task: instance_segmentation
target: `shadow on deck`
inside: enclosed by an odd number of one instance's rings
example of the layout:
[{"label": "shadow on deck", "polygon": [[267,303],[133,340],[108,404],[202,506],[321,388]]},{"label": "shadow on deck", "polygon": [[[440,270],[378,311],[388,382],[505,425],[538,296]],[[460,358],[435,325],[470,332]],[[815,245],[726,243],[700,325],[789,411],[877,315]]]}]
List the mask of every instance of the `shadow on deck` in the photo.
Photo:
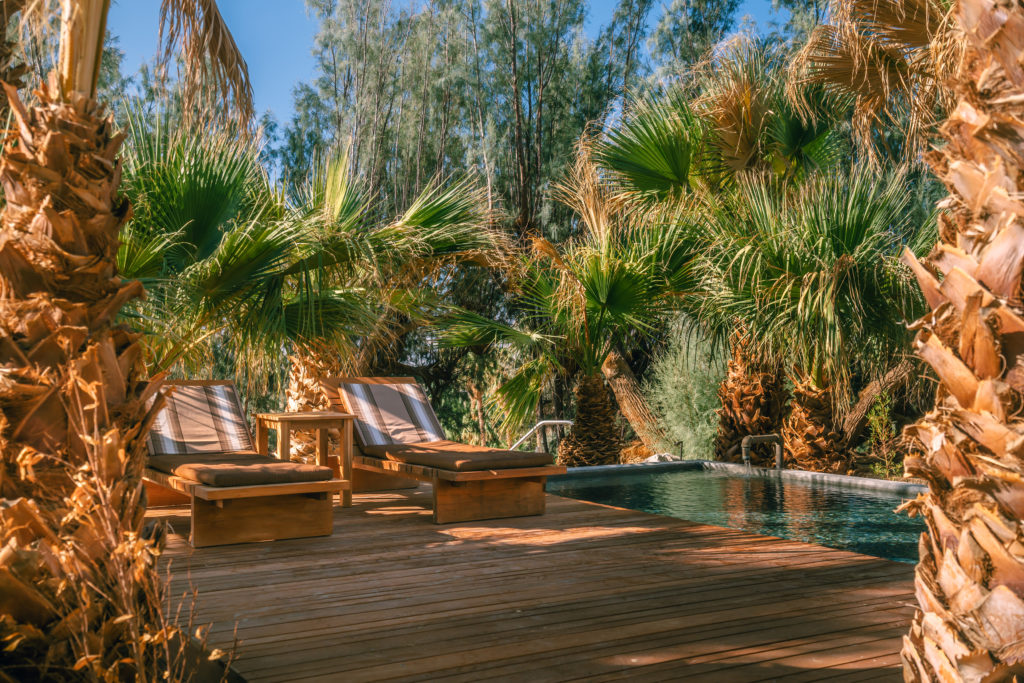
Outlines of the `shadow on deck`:
[{"label": "shadow on deck", "polygon": [[212,623],[210,645],[229,648],[236,625],[240,645],[234,669],[251,681],[336,680],[466,681],[667,680],[749,681],[768,679],[811,681],[900,680],[898,651],[912,613],[912,567],[859,554],[549,496],[546,516],[438,526],[430,523],[428,488],[416,491],[356,495],[352,509],[335,508],[334,536],[192,550],[187,544],[188,516],[182,509],[154,509],[149,515],[168,517],[175,532],[168,543],[173,596],[182,596],[192,585],[198,592],[197,623]]}]

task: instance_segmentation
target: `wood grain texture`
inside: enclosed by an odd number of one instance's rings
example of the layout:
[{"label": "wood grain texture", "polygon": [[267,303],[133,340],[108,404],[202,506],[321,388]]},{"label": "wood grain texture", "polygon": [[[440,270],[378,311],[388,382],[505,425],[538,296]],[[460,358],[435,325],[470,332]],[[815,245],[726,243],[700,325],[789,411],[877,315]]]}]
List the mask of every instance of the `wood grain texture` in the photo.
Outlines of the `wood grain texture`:
[{"label": "wood grain texture", "polygon": [[[363,493],[417,488],[420,484],[418,480],[411,478],[407,478],[384,474],[366,469],[354,467],[352,474],[352,487],[353,493]],[[340,464],[335,476],[340,476],[341,469]]]},{"label": "wood grain texture", "polygon": [[194,497],[192,503],[191,543],[196,548],[328,535],[332,533],[333,523],[331,497],[326,493],[312,493],[292,495],[276,495],[267,497],[209,501]]},{"label": "wood grain texture", "polygon": [[198,589],[197,623],[211,623],[210,645],[230,646],[237,623],[240,648],[235,668],[250,681],[342,680],[349,681],[607,681],[900,680],[899,642],[912,614],[912,567],[854,553],[548,496],[547,515],[439,526],[431,524],[429,486],[414,491],[356,495],[352,509],[333,508],[340,532],[328,537],[198,549],[187,547],[188,515],[185,509],[152,510],[149,515],[169,518],[174,528],[163,561],[171,561],[173,595],[193,585]]},{"label": "wood grain texture", "polygon": [[544,476],[524,478],[481,480],[458,482],[437,479],[432,483],[433,495],[433,519],[436,524],[442,524],[545,514]]}]

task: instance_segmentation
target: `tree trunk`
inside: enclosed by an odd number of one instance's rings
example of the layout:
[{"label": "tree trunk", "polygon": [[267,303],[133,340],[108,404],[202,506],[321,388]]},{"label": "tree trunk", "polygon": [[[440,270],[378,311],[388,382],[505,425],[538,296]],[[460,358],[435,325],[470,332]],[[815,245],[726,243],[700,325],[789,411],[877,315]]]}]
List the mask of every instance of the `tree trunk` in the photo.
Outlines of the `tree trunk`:
[{"label": "tree trunk", "polygon": [[844,447],[848,449],[854,447],[866,424],[869,412],[879,396],[898,387],[912,375],[915,369],[915,364],[909,360],[903,360],[879,378],[872,381],[859,393],[857,402],[844,417],[842,426]]},{"label": "tree trunk", "polygon": [[483,392],[475,381],[469,381],[467,385],[470,402],[470,412],[471,418],[475,419],[477,423],[478,435],[478,445],[487,446],[487,433],[485,403]]},{"label": "tree trunk", "polygon": [[806,381],[797,381],[794,387],[791,409],[783,424],[782,435],[786,457],[797,465],[800,469],[836,473],[847,473],[851,467],[851,459],[842,444],[842,434],[836,427],[832,391],[828,388],[819,389]]},{"label": "tree trunk", "polygon": [[574,392],[576,400],[576,417],[573,425],[565,439],[561,442],[558,454],[558,463],[569,466],[605,465],[617,463],[623,446],[616,422],[616,413],[610,400],[603,376],[598,375],[580,377]]},{"label": "tree trunk", "polygon": [[27,110],[12,87],[6,90],[20,135],[5,148],[0,174],[6,197],[0,241],[0,364],[5,368],[0,390],[0,546],[1,607],[0,640],[8,646],[2,656],[7,670],[29,679],[64,678],[75,667],[75,677],[94,680],[157,680],[165,637],[174,634],[162,618],[163,586],[154,564],[163,537],[159,527],[153,539],[143,532],[145,496],[141,477],[146,458],[145,436],[161,400],[146,408],[160,383],[147,381],[138,335],[113,323],[124,302],[144,295],[140,283],[121,281],[115,270],[119,231],[131,209],[119,192],[121,135],[113,135],[113,122],[95,101],[73,89],[60,89],[52,76],[49,86],[38,89],[39,104]]},{"label": "tree trunk", "polygon": [[911,513],[923,515],[928,531],[921,539],[915,591],[920,605],[902,651],[905,679],[954,681],[1005,680],[1024,674],[1024,497],[1024,425],[1019,414],[1024,387],[1024,309],[1020,280],[1024,263],[1024,123],[1022,119],[1024,7],[1016,3],[993,4],[990,0],[961,0],[954,11],[965,50],[956,79],[950,84],[960,102],[941,130],[949,144],[931,155],[930,162],[951,193],[939,218],[940,242],[924,267],[908,253],[904,256],[917,276],[932,312],[917,322],[916,350],[940,377],[936,408],[906,431],[920,443],[922,452],[906,458],[905,470],[928,481],[929,491],[907,505]]},{"label": "tree trunk", "polygon": [[[321,378],[351,375],[343,359],[336,351],[330,350],[320,351],[306,349],[294,351],[289,358],[290,363],[288,385],[286,392],[286,409],[291,412],[331,410],[330,404],[320,385]],[[291,457],[293,461],[315,464],[315,434],[303,431],[295,431],[291,437]],[[336,453],[340,443],[340,433],[335,428],[328,431],[330,453]]]},{"label": "tree trunk", "polygon": [[[777,367],[769,367],[750,356],[750,342],[744,333],[737,332],[731,340],[732,356],[728,364],[727,373],[718,390],[721,406],[718,410],[719,424],[715,442],[715,456],[717,460],[738,461],[741,457],[740,447],[742,438],[748,435],[760,435],[779,432],[787,399],[784,376]],[[760,446],[753,449],[752,458],[757,465],[773,463],[774,456],[771,446]]]},{"label": "tree trunk", "polygon": [[619,409],[645,447],[654,454],[664,450],[667,444],[667,438],[650,408],[635,376],[625,359],[618,351],[612,350],[602,366],[602,373],[614,393]]},{"label": "tree trunk", "polygon": [[[23,86],[22,80],[28,69],[22,56],[24,52],[18,38],[5,35],[0,43],[0,81],[6,83],[15,90],[21,90]],[[0,0],[0,24],[5,32],[10,24],[13,16],[23,8],[26,0]],[[6,94],[0,91],[0,119],[6,124],[10,112],[10,108]]]}]

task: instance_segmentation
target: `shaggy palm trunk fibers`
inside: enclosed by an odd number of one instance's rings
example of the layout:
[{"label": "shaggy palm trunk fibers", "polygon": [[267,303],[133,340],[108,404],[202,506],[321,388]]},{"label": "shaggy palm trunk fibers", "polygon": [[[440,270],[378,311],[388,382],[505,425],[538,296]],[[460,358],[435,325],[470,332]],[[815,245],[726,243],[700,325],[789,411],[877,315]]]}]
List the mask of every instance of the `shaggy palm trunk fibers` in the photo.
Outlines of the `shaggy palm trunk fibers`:
[{"label": "shaggy palm trunk fibers", "polygon": [[52,78],[49,86],[37,92],[39,104],[27,110],[12,87],[5,87],[18,129],[0,161],[0,175],[6,198],[0,240],[0,443],[0,639],[5,675],[24,680],[63,678],[77,665],[77,675],[106,680],[149,678],[166,658],[166,641],[173,631],[161,619],[162,587],[155,566],[163,535],[148,539],[143,531],[145,435],[160,401],[147,408],[160,383],[147,381],[138,335],[113,323],[123,303],[144,294],[139,282],[123,282],[115,272],[119,229],[129,215],[130,205],[119,193],[121,135],[113,135],[113,122],[95,101],[76,95],[64,103]]},{"label": "shaggy palm trunk fibers", "polygon": [[851,466],[850,456],[843,446],[843,433],[835,426],[835,412],[831,390],[815,388],[811,383],[797,381],[794,387],[790,413],[785,417],[782,433],[786,457],[800,469],[834,473],[847,473]]},{"label": "shaggy palm trunk fibers", "polygon": [[[714,446],[716,460],[737,461],[741,458],[741,440],[748,435],[760,435],[779,432],[787,396],[784,377],[777,367],[768,367],[750,356],[749,341],[745,335],[737,333],[732,340],[732,355],[727,366],[727,373],[718,390],[721,407],[717,410],[719,423]],[[751,457],[755,465],[774,465],[774,452],[771,445],[753,447]]]},{"label": "shaggy palm trunk fibers", "polygon": [[[346,371],[337,351],[323,351],[305,350],[291,354],[288,384],[286,392],[286,410],[294,412],[333,410],[319,383],[322,378],[344,376],[351,374]],[[291,433],[291,460],[315,464],[315,437],[313,433],[299,430]],[[329,434],[329,453],[339,453],[341,436],[337,429],[330,429]]]},{"label": "shaggy palm trunk fibers", "polygon": [[580,466],[614,464],[618,462],[623,445],[616,417],[616,412],[608,394],[603,377],[599,374],[580,378],[574,390],[576,401],[576,416],[572,427],[559,446],[558,463],[568,466]]},{"label": "shaggy palm trunk fibers", "polygon": [[961,0],[953,11],[966,47],[957,77],[950,83],[959,103],[941,129],[948,143],[930,156],[932,167],[950,191],[939,218],[940,240],[924,266],[907,253],[906,258],[917,276],[931,311],[917,323],[916,350],[940,378],[935,409],[906,431],[920,443],[921,452],[905,458],[906,472],[928,481],[928,492],[905,506],[926,520],[928,532],[922,536],[916,575],[917,612],[902,651],[906,680],[1002,681],[1024,676],[1024,402],[1024,310],[1021,281],[1024,258],[1024,60],[1024,8],[1018,3],[994,3],[990,0]]}]

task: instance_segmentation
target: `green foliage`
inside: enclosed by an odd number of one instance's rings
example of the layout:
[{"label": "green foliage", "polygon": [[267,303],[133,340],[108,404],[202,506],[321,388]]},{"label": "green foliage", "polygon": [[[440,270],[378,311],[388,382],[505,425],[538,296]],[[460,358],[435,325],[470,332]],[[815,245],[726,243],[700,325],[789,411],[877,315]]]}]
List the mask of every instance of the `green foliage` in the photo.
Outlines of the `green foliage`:
[{"label": "green foliage", "polygon": [[432,289],[422,286],[437,268],[465,257],[482,255],[494,247],[494,235],[487,229],[482,197],[470,179],[428,184],[403,215],[379,225],[373,221],[374,207],[359,182],[352,178],[346,154],[321,155],[291,201],[272,187],[261,166],[256,145],[220,128],[198,137],[174,124],[170,113],[153,121],[137,108],[129,112],[130,143],[127,148],[124,186],[134,201],[134,218],[123,230],[119,261],[124,276],[143,279],[150,297],[129,311],[136,325],[148,331],[154,370],[176,366],[183,374],[206,374],[213,349],[237,363],[233,376],[273,378],[280,370],[286,348],[355,349],[393,311],[422,317],[433,303]]},{"label": "green foliage", "polygon": [[616,127],[612,128],[596,147],[594,157],[598,164],[611,172],[626,190],[646,199],[662,200],[689,192],[693,185],[705,136],[704,124],[693,112],[684,92],[677,90],[665,97],[641,99],[633,105]]},{"label": "green foliage", "polygon": [[704,59],[706,55],[733,27],[735,14],[740,5],[740,0],[673,0],[665,8],[648,42],[652,58],[661,65],[660,71],[663,76],[677,76],[685,73],[691,66]]},{"label": "green foliage", "polygon": [[737,320],[755,332],[761,354],[794,365],[817,386],[837,385],[847,388],[852,366],[871,348],[883,361],[908,348],[908,335],[904,321],[913,319],[921,304],[919,292],[907,269],[898,260],[900,248],[917,230],[904,175],[897,171],[881,175],[867,166],[856,166],[849,172],[814,176],[797,188],[789,188],[761,175],[742,179],[736,193],[716,198],[706,226],[714,241],[703,311],[704,319],[723,329],[731,329]]},{"label": "green foliage", "polygon": [[690,326],[677,324],[671,328],[665,347],[653,361],[645,388],[648,399],[673,447],[672,451],[679,454],[685,459],[711,459],[713,452],[713,445],[718,423],[717,408],[721,405],[716,391],[725,375],[726,359],[719,348],[715,347],[690,330]]},{"label": "green foliage", "polygon": [[799,183],[811,172],[833,166],[839,158],[842,148],[836,129],[841,119],[842,102],[828,95],[823,88],[788,84],[789,74],[786,68],[787,52],[777,44],[739,35],[723,47],[703,66],[697,81],[700,91],[697,110],[707,123],[707,153],[703,161],[702,173],[706,185],[717,190],[731,185],[739,174],[750,172],[770,173]]},{"label": "green foliage", "polygon": [[872,473],[879,477],[889,479],[902,478],[903,471],[902,454],[898,446],[898,437],[896,425],[892,418],[893,406],[893,397],[887,392],[883,392],[878,397],[869,411],[867,418],[867,423],[869,435],[868,442],[868,452],[875,461],[871,465]]},{"label": "green foliage", "polygon": [[496,321],[464,310],[447,321],[442,339],[448,346],[512,350],[515,360],[511,375],[495,392],[504,416],[503,428],[508,431],[519,429],[534,419],[544,386],[554,378],[595,377],[612,349],[649,336],[686,303],[685,293],[695,291],[697,274],[695,264],[700,243],[691,225],[681,221],[669,221],[659,214],[640,210],[614,201],[609,187],[595,175],[585,146],[581,148],[573,174],[560,189],[559,198],[579,216],[579,235],[558,245],[536,240],[532,253],[519,255],[507,265],[513,280],[513,305],[518,314],[515,322]]}]

